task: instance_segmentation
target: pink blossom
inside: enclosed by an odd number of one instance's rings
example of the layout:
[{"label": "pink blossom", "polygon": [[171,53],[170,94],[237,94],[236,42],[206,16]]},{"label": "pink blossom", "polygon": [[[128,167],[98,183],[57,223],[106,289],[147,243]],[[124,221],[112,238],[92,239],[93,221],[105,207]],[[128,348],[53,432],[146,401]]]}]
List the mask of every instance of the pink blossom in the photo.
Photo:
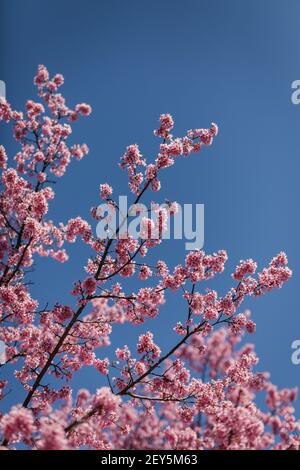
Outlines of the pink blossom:
[{"label": "pink blossom", "polygon": [[111,196],[112,192],[113,192],[112,187],[107,184],[101,184],[100,187],[100,197],[103,199],[107,199]]},{"label": "pink blossom", "polygon": [[4,169],[7,168],[7,160],[8,160],[6,152],[4,146],[0,145],[0,168]]},{"label": "pink blossom", "polygon": [[145,334],[140,335],[139,340],[137,347],[137,352],[140,354],[146,353],[146,355],[150,357],[152,359],[159,357],[161,352],[159,347],[153,342],[153,334],[149,331]]},{"label": "pink blossom", "polygon": [[109,361],[106,357],[106,359],[97,359],[94,361],[94,365],[95,367],[101,374],[106,375],[108,374]]},{"label": "pink blossom", "polygon": [[2,417],[0,421],[0,428],[4,436],[7,441],[19,441],[24,439],[27,442],[29,442],[32,434],[35,430],[34,421],[33,415],[31,411],[24,408],[21,405],[13,406],[10,412]]},{"label": "pink blossom", "polygon": [[116,355],[119,360],[124,361],[128,360],[130,358],[131,354],[129,350],[127,345],[126,345],[122,348],[117,348],[116,351]]},{"label": "pink blossom", "polygon": [[256,325],[254,321],[250,320],[249,319],[246,323],[246,328],[249,334],[250,333],[254,333],[256,329]]},{"label": "pink blossom", "polygon": [[44,65],[39,65],[37,74],[34,79],[34,82],[39,86],[43,84],[49,80],[49,75],[48,71]]},{"label": "pink blossom", "polygon": [[233,275],[232,275],[235,280],[241,281],[245,275],[249,274],[253,274],[255,273],[257,268],[257,264],[251,259],[249,259],[244,261],[241,260],[240,265],[238,265]]},{"label": "pink blossom", "polygon": [[96,290],[97,284],[96,280],[92,277],[88,277],[83,281],[82,285],[84,289],[87,294],[88,295],[92,295],[94,294]]},{"label": "pink blossom", "polygon": [[152,271],[148,266],[144,265],[142,267],[141,265],[139,277],[142,280],[147,280],[151,275],[152,277]]},{"label": "pink blossom", "polygon": [[41,426],[40,428],[41,438],[38,444],[38,450],[68,450],[69,446],[64,429],[63,425],[56,421],[46,417],[41,417]]},{"label": "pink blossom", "polygon": [[162,138],[167,139],[171,138],[171,136],[169,132],[173,127],[174,126],[174,122],[171,115],[169,114],[162,114],[160,117],[160,127],[156,130],[154,132],[155,135]]},{"label": "pink blossom", "polygon": [[175,325],[174,330],[178,335],[182,336],[185,336],[186,334],[186,329],[182,324],[181,322],[177,322],[176,327]]},{"label": "pink blossom", "polygon": [[84,116],[89,116],[91,114],[92,110],[91,106],[85,103],[80,103],[82,104],[77,104],[75,108],[75,111],[80,114]]}]

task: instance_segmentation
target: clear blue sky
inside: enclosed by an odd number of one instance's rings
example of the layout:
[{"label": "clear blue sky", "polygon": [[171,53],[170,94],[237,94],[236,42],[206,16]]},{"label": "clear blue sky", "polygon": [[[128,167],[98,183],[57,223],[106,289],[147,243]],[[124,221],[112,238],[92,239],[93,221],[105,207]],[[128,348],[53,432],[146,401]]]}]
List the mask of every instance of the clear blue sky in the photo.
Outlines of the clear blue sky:
[{"label": "clear blue sky", "polygon": [[[261,370],[270,370],[274,382],[281,386],[299,386],[300,366],[291,365],[291,341],[300,338],[299,315],[299,179],[300,106],[291,104],[291,82],[300,78],[300,3],[296,0],[194,0],[176,1],[116,0],[76,2],[72,1],[2,0],[0,8],[0,78],[6,82],[8,98],[18,110],[28,97],[35,98],[32,78],[39,63],[44,63],[52,73],[60,72],[65,75],[66,83],[63,90],[71,105],[84,100],[93,106],[93,116],[75,125],[74,142],[88,142],[91,152],[86,159],[71,166],[66,175],[55,187],[57,196],[49,214],[56,222],[78,215],[89,218],[89,207],[98,201],[98,183],[107,181],[113,185],[116,193],[124,194],[127,187],[126,176],[115,166],[126,145],[137,142],[148,157],[154,156],[158,143],[152,134],[160,113],[170,112],[175,119],[177,135],[182,135],[188,128],[208,126],[212,120],[219,124],[220,132],[213,146],[187,160],[183,159],[164,173],[161,199],[167,197],[183,203],[205,203],[205,250],[209,252],[225,247],[230,256],[225,273],[212,284],[221,294],[230,286],[230,274],[240,259],[252,257],[262,266],[281,249],[287,251],[294,274],[293,278],[282,290],[271,293],[260,299],[249,299],[244,305],[252,310],[258,325],[256,334],[248,338],[256,343]],[[43,302],[69,301],[72,281],[84,276],[82,268],[87,255],[82,245],[70,246],[71,260],[63,266],[50,260],[37,261],[33,292]],[[185,315],[172,296],[157,321],[148,322],[145,328],[153,328],[158,341],[164,350],[175,341],[175,336],[166,332]],[[185,257],[184,242],[172,241],[164,243],[164,256],[174,265]],[[140,328],[126,326],[114,330],[113,339],[117,344],[135,344]],[[98,375],[86,368],[76,381],[95,389],[101,382]],[[12,156],[16,147],[8,142],[6,129],[0,127],[1,138]],[[16,394],[23,398],[22,390],[9,394],[7,400],[14,403]]]}]

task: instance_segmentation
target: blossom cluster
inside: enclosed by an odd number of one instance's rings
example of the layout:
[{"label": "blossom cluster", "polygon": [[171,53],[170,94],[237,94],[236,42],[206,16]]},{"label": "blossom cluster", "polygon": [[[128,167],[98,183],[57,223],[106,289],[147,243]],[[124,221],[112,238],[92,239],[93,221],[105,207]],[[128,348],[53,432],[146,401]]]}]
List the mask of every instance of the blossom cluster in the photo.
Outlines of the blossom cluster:
[{"label": "blossom cluster", "polygon": [[218,128],[216,124],[212,123],[210,129],[203,129],[189,130],[184,137],[174,139],[170,131],[174,127],[174,122],[171,115],[163,113],[160,117],[160,125],[158,129],[154,131],[155,135],[163,139],[154,163],[147,164],[146,158],[143,157],[137,144],[129,145],[121,158],[120,167],[127,169],[129,177],[129,188],[134,194],[139,195],[142,185],[150,186],[153,191],[159,191],[161,187],[161,183],[159,179],[159,172],[163,169],[172,166],[175,162],[175,158],[182,156],[187,157],[192,153],[199,152],[203,145],[211,145],[218,132]]}]

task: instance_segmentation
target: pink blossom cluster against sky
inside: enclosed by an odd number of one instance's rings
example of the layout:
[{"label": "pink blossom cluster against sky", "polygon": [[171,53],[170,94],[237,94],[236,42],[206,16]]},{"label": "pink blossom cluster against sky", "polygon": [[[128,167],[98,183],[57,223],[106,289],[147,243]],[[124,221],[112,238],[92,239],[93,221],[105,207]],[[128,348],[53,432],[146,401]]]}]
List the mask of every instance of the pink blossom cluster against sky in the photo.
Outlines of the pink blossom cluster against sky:
[{"label": "pink blossom cluster against sky", "polygon": [[[50,76],[45,66],[40,65],[34,80],[39,101],[27,100],[24,112],[15,111],[5,98],[0,98],[0,120],[9,125],[19,148],[10,165],[5,147],[1,145],[0,248],[0,282],[1,320],[0,339],[6,343],[6,360],[0,370],[8,370],[0,384],[0,401],[5,403],[8,390],[22,386],[22,393],[12,393],[14,403],[0,415],[1,449],[23,446],[33,449],[231,449],[300,449],[300,422],[295,415],[294,402],[297,396],[296,388],[278,388],[272,383],[269,372],[259,371],[259,360],[252,344],[241,342],[243,336],[255,332],[256,324],[243,304],[282,288],[292,275],[286,254],[280,251],[261,271],[252,259],[241,260],[231,274],[233,287],[223,294],[209,284],[224,272],[228,256],[224,249],[208,254],[202,250],[186,253],[179,264],[166,262],[161,256],[155,260],[155,251],[163,245],[162,238],[153,239],[146,236],[154,223],[148,218],[143,219],[144,235],[137,239],[131,237],[101,240],[95,237],[91,224],[80,216],[55,224],[47,215],[55,197],[53,177],[58,184],[72,160],[80,160],[88,154],[88,145],[69,143],[73,121],[91,114],[92,108],[84,102],[70,109],[59,90],[64,81],[61,75]],[[170,114],[162,114],[154,134],[158,141],[157,153],[151,161],[143,155],[136,144],[129,146],[121,157],[120,167],[127,172],[129,189],[136,204],[147,194],[157,198],[164,172],[183,158],[204,158],[218,133],[218,125],[190,130],[180,138],[173,136],[174,121]],[[50,257],[62,263],[68,262],[68,244],[82,241],[89,253],[81,274],[68,289],[68,302],[53,300],[49,291],[49,302],[44,306],[32,293],[30,279],[35,260]],[[150,323],[164,315],[164,306],[174,295],[179,305],[171,314],[173,346],[157,340]],[[134,337],[136,327],[142,330],[135,345],[124,344],[124,334],[113,338],[113,329],[125,327]],[[84,372],[93,368],[100,385],[103,375],[107,383],[92,391],[85,387]],[[115,191],[108,181],[98,185],[98,196],[113,205]],[[107,346],[114,348],[113,357],[107,355]],[[91,217],[97,221],[97,212],[92,206]],[[80,388],[74,389],[75,380],[80,381]],[[259,396],[265,401],[261,406],[258,401]]]}]

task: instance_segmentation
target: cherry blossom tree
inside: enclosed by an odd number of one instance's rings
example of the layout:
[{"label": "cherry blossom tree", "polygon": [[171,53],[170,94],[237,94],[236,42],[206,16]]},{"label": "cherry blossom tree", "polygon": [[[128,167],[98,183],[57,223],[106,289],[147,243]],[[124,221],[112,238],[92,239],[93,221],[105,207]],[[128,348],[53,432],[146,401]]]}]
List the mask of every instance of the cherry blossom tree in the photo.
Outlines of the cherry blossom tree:
[{"label": "cherry blossom tree", "polygon": [[[68,145],[72,122],[91,113],[91,107],[83,102],[70,109],[58,89],[65,81],[60,73],[51,78],[45,66],[39,66],[34,82],[37,86],[39,102],[27,101],[24,112],[15,111],[4,98],[0,98],[0,120],[9,123],[20,148],[14,157],[15,165],[9,167],[6,149],[0,145],[1,186],[0,205],[0,340],[6,344],[5,361],[1,364],[0,399],[5,399],[9,385],[5,373],[6,364],[14,363],[15,377],[24,387],[24,399],[0,416],[1,448],[68,449],[300,449],[300,422],[295,418],[293,404],[297,394],[296,389],[277,389],[266,372],[256,372],[257,358],[253,345],[241,341],[244,335],[256,331],[249,312],[240,309],[245,298],[262,296],[273,289],[281,288],[291,275],[286,255],[281,252],[270,261],[269,265],[258,272],[256,263],[251,259],[241,261],[232,275],[234,286],[224,296],[205,286],[206,282],[224,271],[227,255],[223,249],[211,255],[199,250],[188,252],[181,264],[171,268],[163,259],[149,265],[147,254],[162,242],[162,232],[167,218],[176,212],[176,202],[169,202],[169,210],[158,209],[157,226],[145,213],[140,238],[118,237],[120,226],[116,229],[115,237],[97,238],[90,224],[79,216],[57,225],[47,218],[48,207],[54,197],[53,181],[63,176],[72,159],[80,160],[88,154],[87,144]],[[184,137],[174,138],[171,133],[174,123],[170,114],[162,114],[155,134],[160,140],[158,153],[151,164],[147,162],[137,145],[129,145],[121,159],[120,167],[127,172],[134,204],[140,204],[146,191],[160,191],[160,171],[174,164],[178,158],[187,157],[211,145],[218,132],[217,125],[213,123],[210,128],[189,130]],[[37,299],[32,298],[28,281],[35,257],[49,256],[60,262],[68,261],[65,245],[80,239],[91,249],[83,278],[73,285],[69,305],[57,304],[42,309]],[[114,325],[129,323],[134,327],[157,317],[168,295],[179,295],[187,306],[174,314],[174,345],[167,351],[156,343],[153,333],[146,328],[139,337],[135,352],[122,343],[114,345],[115,359],[107,358],[105,352]],[[93,394],[87,389],[72,390],[72,378],[82,367],[90,366],[106,377],[107,383]],[[99,186],[99,198],[118,212],[111,185],[104,183]],[[126,286],[126,277],[143,280],[145,286],[132,292]],[[98,203],[90,212],[96,223],[102,216],[97,209]],[[259,408],[256,398],[264,395],[265,405]],[[156,228],[159,236],[149,237]]]}]

